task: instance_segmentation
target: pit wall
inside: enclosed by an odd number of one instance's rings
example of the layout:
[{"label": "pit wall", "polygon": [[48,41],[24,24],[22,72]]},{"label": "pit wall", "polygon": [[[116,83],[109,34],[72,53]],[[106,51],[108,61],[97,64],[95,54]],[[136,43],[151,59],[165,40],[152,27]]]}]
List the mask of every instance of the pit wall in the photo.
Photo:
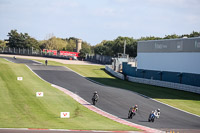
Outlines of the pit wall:
[{"label": "pit wall", "polygon": [[123,74],[124,74],[126,79],[132,82],[142,83],[147,84],[158,86],[171,88],[181,90],[192,92],[200,94],[200,74],[184,73],[176,72],[162,71],[148,70],[142,69],[138,69],[135,67],[133,67],[129,64],[125,62],[124,61],[122,68]]}]

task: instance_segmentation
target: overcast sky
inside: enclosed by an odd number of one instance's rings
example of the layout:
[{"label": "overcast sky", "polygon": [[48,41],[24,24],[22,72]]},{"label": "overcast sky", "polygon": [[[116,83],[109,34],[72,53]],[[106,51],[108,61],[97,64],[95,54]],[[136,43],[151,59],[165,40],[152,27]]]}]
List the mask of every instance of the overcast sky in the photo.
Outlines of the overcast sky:
[{"label": "overcast sky", "polygon": [[95,45],[103,40],[112,40],[120,36],[132,37],[136,39],[146,36],[154,36],[163,37],[170,34],[176,34],[180,35],[184,34],[188,34],[194,31],[200,31],[200,0],[0,0],[0,39],[2,40],[7,38],[8,32],[13,29],[17,29],[18,32],[26,33],[38,40],[46,39],[49,34],[53,34],[57,37],[65,38],[74,37],[80,38],[92,45]]}]

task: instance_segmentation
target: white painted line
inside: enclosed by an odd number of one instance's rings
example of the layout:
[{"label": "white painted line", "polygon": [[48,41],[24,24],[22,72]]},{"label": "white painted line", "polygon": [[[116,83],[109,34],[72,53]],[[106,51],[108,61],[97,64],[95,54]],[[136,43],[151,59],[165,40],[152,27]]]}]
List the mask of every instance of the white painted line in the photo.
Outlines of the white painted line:
[{"label": "white painted line", "polygon": [[14,63],[16,63],[5,58],[2,59],[4,59],[8,61],[9,62]]},{"label": "white painted line", "polygon": [[71,130],[65,129],[50,129],[48,130],[55,131],[69,131]]},{"label": "white painted line", "polygon": [[41,64],[42,64],[44,63],[34,60],[31,61]]}]

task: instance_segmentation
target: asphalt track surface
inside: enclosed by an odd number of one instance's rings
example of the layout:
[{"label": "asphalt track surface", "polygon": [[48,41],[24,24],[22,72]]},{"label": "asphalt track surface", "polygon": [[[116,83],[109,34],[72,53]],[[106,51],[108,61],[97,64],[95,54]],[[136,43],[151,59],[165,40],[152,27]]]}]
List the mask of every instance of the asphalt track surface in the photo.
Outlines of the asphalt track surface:
[{"label": "asphalt track surface", "polygon": [[[70,70],[65,67],[57,66],[49,66],[41,65],[37,63],[30,60],[20,59],[16,59],[5,57],[9,60],[16,63],[22,63],[26,64],[36,73],[42,78],[47,81],[53,84],[58,85],[71,91],[77,94],[81,97],[87,101],[91,103],[91,98],[94,91],[98,91],[100,97],[98,102],[96,106],[99,108],[120,118],[125,119],[131,122],[146,126],[153,128],[164,130],[179,129],[198,129],[200,132],[200,117],[195,116],[175,109],[168,106],[155,101],[143,96],[137,94],[131,91],[126,90],[118,88],[110,87],[102,85],[92,82],[85,78]],[[160,119],[156,119],[154,123],[147,121],[150,112],[156,109],[160,107],[161,113]],[[138,113],[131,119],[127,119],[128,109],[129,111],[130,106],[135,105],[136,103],[139,107]]]}]

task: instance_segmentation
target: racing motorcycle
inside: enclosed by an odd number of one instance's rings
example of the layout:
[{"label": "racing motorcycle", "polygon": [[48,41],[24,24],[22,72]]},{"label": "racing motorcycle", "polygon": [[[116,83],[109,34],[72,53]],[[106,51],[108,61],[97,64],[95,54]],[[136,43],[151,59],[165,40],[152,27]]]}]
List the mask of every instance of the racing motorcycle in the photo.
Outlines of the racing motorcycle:
[{"label": "racing motorcycle", "polygon": [[97,99],[93,98],[92,97],[92,101],[93,105],[95,105],[97,101]]},{"label": "racing motorcycle", "polygon": [[153,113],[152,112],[149,116],[148,121],[150,122],[154,122],[155,118],[155,114]]},{"label": "racing motorcycle", "polygon": [[136,110],[134,108],[131,112],[130,110],[128,114],[128,119],[132,119],[132,117],[136,115]]}]

